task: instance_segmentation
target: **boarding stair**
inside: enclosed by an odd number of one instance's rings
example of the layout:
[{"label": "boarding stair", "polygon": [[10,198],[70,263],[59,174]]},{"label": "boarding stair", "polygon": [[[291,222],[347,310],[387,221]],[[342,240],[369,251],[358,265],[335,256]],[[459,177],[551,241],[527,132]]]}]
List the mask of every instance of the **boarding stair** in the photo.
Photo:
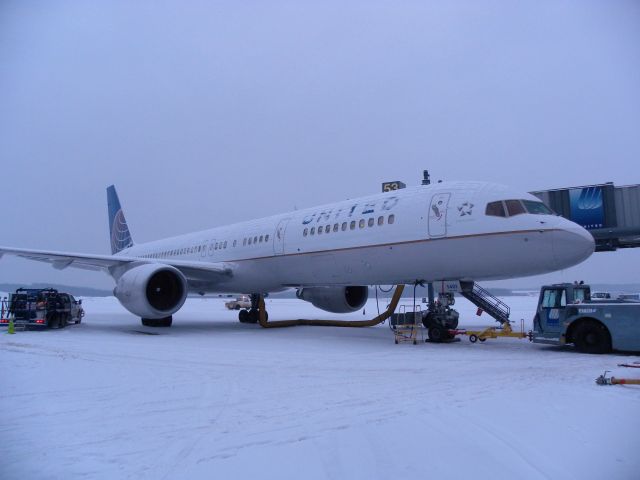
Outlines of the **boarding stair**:
[{"label": "boarding stair", "polygon": [[475,305],[481,310],[479,314],[484,311],[498,321],[501,325],[509,324],[510,309],[508,305],[495,296],[472,281],[460,281],[461,294]]}]

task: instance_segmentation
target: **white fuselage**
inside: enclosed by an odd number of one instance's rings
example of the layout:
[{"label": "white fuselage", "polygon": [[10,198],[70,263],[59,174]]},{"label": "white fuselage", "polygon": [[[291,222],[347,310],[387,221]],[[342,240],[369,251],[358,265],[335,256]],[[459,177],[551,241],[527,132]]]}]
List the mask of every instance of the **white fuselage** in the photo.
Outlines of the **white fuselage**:
[{"label": "white fuselage", "polygon": [[209,281],[205,278],[189,282],[189,289],[198,292],[272,292],[295,286],[364,285],[412,283],[417,280],[502,279],[545,273],[565,268],[583,261],[594,251],[593,237],[581,227],[557,215],[526,213],[504,217],[486,215],[485,210],[489,202],[512,199],[539,201],[536,197],[495,184],[476,182],[448,182],[416,187],[349,200],[134,246],[122,251],[119,255],[153,261],[183,260],[229,264],[234,274],[225,280]]}]

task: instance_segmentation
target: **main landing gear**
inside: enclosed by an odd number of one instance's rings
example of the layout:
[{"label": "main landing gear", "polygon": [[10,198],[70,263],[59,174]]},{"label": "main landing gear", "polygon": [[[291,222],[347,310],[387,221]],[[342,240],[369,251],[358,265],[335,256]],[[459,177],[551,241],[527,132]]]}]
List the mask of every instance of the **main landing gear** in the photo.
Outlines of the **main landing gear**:
[{"label": "main landing gear", "polygon": [[172,323],[172,316],[162,318],[158,319],[151,319],[141,318],[141,322],[143,326],[154,327],[171,327]]},{"label": "main landing gear", "polygon": [[[251,304],[251,309],[247,310],[247,309],[240,310],[238,314],[238,318],[241,323],[258,323],[260,311],[259,310],[260,298],[260,294],[250,294]],[[268,318],[268,314],[265,309],[264,315],[266,321]]]}]

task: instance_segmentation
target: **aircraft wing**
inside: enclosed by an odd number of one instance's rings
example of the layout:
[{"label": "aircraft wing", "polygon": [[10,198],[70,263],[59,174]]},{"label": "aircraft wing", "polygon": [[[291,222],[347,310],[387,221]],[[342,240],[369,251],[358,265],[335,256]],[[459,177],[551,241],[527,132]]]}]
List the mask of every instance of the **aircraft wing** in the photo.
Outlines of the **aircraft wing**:
[{"label": "aircraft wing", "polygon": [[232,270],[229,264],[179,260],[149,259],[116,255],[99,255],[39,250],[0,247],[0,258],[6,254],[43,262],[51,264],[55,268],[60,270],[70,267],[91,270],[108,270],[115,267],[122,267],[128,264],[156,263],[170,265],[181,271],[188,280],[206,280],[211,281],[217,277],[221,279],[232,276]]}]

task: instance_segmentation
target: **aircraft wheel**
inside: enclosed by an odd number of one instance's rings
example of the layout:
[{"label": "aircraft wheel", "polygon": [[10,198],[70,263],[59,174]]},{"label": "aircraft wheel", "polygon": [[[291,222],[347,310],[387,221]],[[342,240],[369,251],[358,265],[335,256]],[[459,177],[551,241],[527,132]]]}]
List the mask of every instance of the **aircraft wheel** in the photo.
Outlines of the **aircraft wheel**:
[{"label": "aircraft wheel", "polygon": [[143,326],[154,327],[170,327],[172,324],[172,316],[162,318],[158,319],[151,319],[141,318],[141,322]]},{"label": "aircraft wheel", "polygon": [[240,310],[238,314],[238,318],[241,323],[250,323],[249,315],[249,311],[248,311],[245,309],[241,310]]},{"label": "aircraft wheel", "polygon": [[440,326],[436,325],[429,328],[428,333],[429,339],[433,342],[438,343],[442,342],[446,339],[448,335],[444,328]]}]

